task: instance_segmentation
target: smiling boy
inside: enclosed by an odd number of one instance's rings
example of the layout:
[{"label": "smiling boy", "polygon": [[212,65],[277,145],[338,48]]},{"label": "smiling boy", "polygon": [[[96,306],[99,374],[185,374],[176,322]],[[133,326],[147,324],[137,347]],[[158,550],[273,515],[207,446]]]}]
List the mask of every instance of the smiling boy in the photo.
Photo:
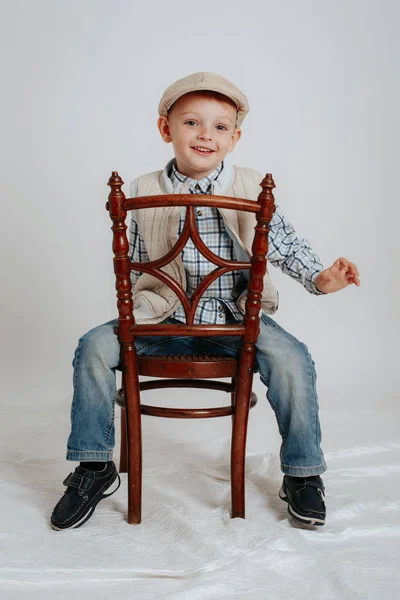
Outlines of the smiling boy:
[{"label": "smiling boy", "polygon": [[237,110],[233,101],[221,99],[216,92],[190,92],[177,100],[169,110],[168,116],[163,115],[158,118],[158,126],[162,139],[167,143],[172,142],[178,171],[194,180],[200,180],[206,177],[220,165],[228,153],[232,152],[241,135],[241,130],[236,126]]},{"label": "smiling boy", "polygon": [[[227,79],[212,73],[196,73],[177,81],[166,90],[160,102],[158,126],[162,139],[173,146],[174,157],[163,170],[139,177],[131,185],[131,196],[172,193],[195,193],[233,196],[257,200],[261,175],[254,170],[229,166],[225,160],[241,137],[241,125],[248,111],[247,97]],[[305,345],[283,329],[269,315],[277,310],[277,293],[267,274],[264,283],[260,332],[256,346],[256,360],[261,380],[267,388],[267,397],[275,413],[282,440],[280,456],[284,476],[279,495],[288,505],[288,511],[294,519],[306,525],[323,525],[325,521],[324,487],[320,475],[327,469],[322,452],[314,363]],[[51,523],[54,530],[78,527],[91,517],[98,501],[114,492],[119,477],[112,459],[114,436],[115,371],[120,359],[120,345],[114,330],[116,319],[91,330],[80,339],[74,358],[74,394],[71,415],[71,431],[68,441],[67,458],[81,463],[63,482],[68,488],[52,512]],[[268,260],[300,283],[312,294],[337,292],[351,284],[360,285],[357,266],[342,257],[326,270],[306,239],[298,236],[278,205],[270,224]],[[130,226],[130,258],[136,262],[145,262],[163,255],[182,230],[185,212],[176,206],[165,219],[162,208],[133,211]],[[248,251],[254,225],[251,216],[205,207],[197,210],[196,220],[200,235],[207,246],[221,257],[233,260]],[[208,287],[196,310],[195,323],[219,323],[241,321],[244,310],[246,284],[240,272],[234,271],[222,276]],[[134,307],[146,309],[142,321],[158,323],[185,321],[184,312],[171,290],[143,273],[132,273]],[[197,250],[189,240],[175,264],[175,272],[190,296],[202,278],[214,268]],[[135,345],[139,355],[193,353],[195,340],[191,338],[176,340],[168,338],[136,338]],[[235,356],[240,342],[232,338],[200,339],[201,353]]]}]

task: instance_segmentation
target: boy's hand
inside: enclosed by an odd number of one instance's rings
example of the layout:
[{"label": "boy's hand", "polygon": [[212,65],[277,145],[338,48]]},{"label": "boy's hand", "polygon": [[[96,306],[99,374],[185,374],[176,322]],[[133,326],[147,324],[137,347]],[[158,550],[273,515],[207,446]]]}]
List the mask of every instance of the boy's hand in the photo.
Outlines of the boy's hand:
[{"label": "boy's hand", "polygon": [[338,291],[346,287],[351,284],[360,285],[360,282],[358,270],[355,264],[350,262],[345,258],[340,257],[336,260],[331,267],[320,272],[314,282],[318,290],[324,293],[329,293]]}]

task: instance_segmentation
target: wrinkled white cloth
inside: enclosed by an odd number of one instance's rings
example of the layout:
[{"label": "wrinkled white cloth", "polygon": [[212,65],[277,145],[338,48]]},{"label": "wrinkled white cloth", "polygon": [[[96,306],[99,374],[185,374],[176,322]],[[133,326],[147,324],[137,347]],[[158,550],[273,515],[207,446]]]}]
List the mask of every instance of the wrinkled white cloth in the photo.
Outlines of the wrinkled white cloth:
[{"label": "wrinkled white cloth", "polygon": [[[202,423],[203,439],[160,436],[161,420],[167,432],[169,420],[144,419],[144,465],[143,522],[138,527],[126,523],[127,502],[126,475],[122,475],[122,486],[116,494],[99,504],[92,518],[80,529],[56,532],[49,528],[49,514],[63,491],[62,480],[77,465],[63,460],[68,421],[66,402],[55,406],[9,407],[2,417],[1,457],[0,476],[1,480],[0,597],[6,600],[86,599],[187,600],[347,599],[398,600],[400,593],[400,462],[399,415],[392,411],[348,414],[343,422],[332,412],[323,413],[324,428],[328,433],[324,449],[329,469],[323,476],[327,491],[327,524],[322,528],[312,531],[292,527],[285,506],[277,494],[281,480],[277,453],[251,454],[251,438],[248,444],[246,495],[246,519],[230,519],[229,440],[225,425],[221,429],[223,437],[216,437],[219,426],[214,424],[210,439],[203,437],[210,420]],[[187,422],[181,421],[183,433]]]}]

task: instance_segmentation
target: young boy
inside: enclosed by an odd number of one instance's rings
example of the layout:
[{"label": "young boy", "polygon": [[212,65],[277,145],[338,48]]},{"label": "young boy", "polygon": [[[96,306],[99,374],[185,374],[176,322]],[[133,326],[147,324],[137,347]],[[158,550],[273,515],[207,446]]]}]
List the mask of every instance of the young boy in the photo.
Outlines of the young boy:
[{"label": "young boy", "polygon": [[[225,78],[211,73],[196,73],[177,81],[166,90],[159,105],[158,129],[164,142],[172,143],[175,156],[162,171],[145,175],[135,180],[131,188],[131,196],[170,193],[193,193],[225,195],[257,199],[262,175],[250,169],[229,166],[224,161],[241,137],[241,125],[248,111],[246,96]],[[288,333],[269,317],[277,308],[277,294],[267,274],[262,299],[262,313],[256,358],[261,380],[267,387],[267,397],[275,413],[282,438],[281,467],[284,476],[279,495],[288,505],[289,514],[305,525],[323,525],[325,521],[324,488],[320,475],[327,469],[322,452],[314,364],[306,346]],[[114,435],[115,370],[120,360],[120,345],[114,330],[117,320],[113,320],[90,331],[79,340],[74,359],[74,394],[71,413],[71,431],[68,441],[67,460],[80,461],[80,465],[63,481],[67,489],[53,511],[50,523],[54,529],[74,528],[83,524],[92,514],[98,502],[115,491],[119,477],[112,459]],[[298,237],[278,206],[270,224],[268,261],[303,285],[312,294],[337,292],[350,284],[360,285],[357,267],[345,258],[338,258],[330,268],[323,270],[321,262],[306,240]],[[182,231],[185,210],[179,210],[172,219],[156,218],[155,212],[133,211],[130,226],[130,254],[133,261],[144,262],[164,254],[164,245]],[[195,323],[222,323],[242,320],[246,290],[239,272],[231,272],[221,277],[209,287],[198,305]],[[246,224],[237,212],[228,220],[221,210],[201,207],[196,217],[201,237],[208,247],[223,258],[235,259],[239,241],[241,248],[246,248]],[[134,307],[149,313],[141,318],[154,323],[184,321],[184,310],[164,285],[155,284],[146,274],[132,273]],[[176,272],[185,278],[189,297],[203,276],[214,268],[189,241],[176,264]],[[174,353],[193,353],[193,337],[177,343],[169,338],[137,338],[135,344],[139,355]],[[203,353],[235,356],[239,343],[230,338],[207,340],[201,339]]]}]

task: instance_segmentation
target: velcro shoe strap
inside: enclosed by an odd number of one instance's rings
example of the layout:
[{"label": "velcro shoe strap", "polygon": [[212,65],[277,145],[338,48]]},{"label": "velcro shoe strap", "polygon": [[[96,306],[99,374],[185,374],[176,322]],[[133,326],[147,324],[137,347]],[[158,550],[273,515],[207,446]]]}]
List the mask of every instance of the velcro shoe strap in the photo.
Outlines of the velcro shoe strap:
[{"label": "velcro shoe strap", "polygon": [[94,480],[84,476],[85,475],[79,474],[74,472],[69,474],[63,483],[66,486],[78,489],[81,492],[85,492],[89,491],[93,484]]},{"label": "velcro shoe strap", "polygon": [[306,487],[307,486],[312,487],[323,490],[324,488],[324,487],[317,483],[308,480],[308,481],[305,482]]}]

